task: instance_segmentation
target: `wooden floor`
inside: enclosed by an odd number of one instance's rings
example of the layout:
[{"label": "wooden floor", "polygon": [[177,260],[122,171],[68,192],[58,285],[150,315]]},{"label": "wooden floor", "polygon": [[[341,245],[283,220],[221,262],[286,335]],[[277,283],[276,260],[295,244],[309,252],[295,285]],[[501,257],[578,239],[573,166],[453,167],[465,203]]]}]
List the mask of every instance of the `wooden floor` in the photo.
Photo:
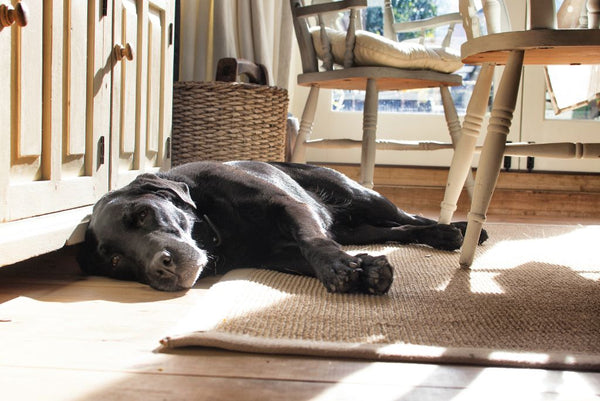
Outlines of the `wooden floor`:
[{"label": "wooden floor", "polygon": [[600,399],[600,373],[580,373],[576,372],[402,363],[391,363],[276,355],[243,354],[216,350],[198,349],[166,353],[158,352],[159,341],[205,293],[216,278],[206,279],[189,292],[172,294],[155,291],[143,285],[81,276],[74,260],[73,249],[64,250],[0,269],[0,399],[5,401],[28,400],[54,401],[89,400],[294,400],[573,400]]}]

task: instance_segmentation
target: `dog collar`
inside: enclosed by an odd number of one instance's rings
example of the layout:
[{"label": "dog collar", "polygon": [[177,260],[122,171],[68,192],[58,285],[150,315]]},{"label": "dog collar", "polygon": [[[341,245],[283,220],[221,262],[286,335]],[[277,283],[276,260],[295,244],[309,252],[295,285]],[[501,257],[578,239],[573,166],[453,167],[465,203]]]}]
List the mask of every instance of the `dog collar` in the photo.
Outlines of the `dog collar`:
[{"label": "dog collar", "polygon": [[222,241],[221,236],[218,230],[207,215],[205,213],[202,217],[212,232],[212,238],[213,244],[215,247],[220,245]]}]

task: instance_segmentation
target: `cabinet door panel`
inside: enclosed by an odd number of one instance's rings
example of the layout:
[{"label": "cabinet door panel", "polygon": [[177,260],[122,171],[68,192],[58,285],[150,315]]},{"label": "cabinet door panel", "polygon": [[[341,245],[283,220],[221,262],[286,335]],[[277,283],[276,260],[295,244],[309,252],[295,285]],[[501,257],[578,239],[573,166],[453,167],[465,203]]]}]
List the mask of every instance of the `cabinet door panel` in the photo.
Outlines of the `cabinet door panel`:
[{"label": "cabinet door panel", "polygon": [[118,60],[116,56],[112,74],[112,120],[110,170],[110,188],[116,188],[125,185],[137,175],[140,167],[139,154],[139,141],[140,133],[138,99],[143,95],[140,91],[138,65],[143,54],[140,54],[140,45],[138,41],[140,10],[143,6],[142,2],[133,0],[115,0],[114,5],[114,43],[122,47],[129,45],[133,51],[133,59],[129,60],[125,57]]},{"label": "cabinet door panel", "polygon": [[99,1],[59,0],[52,2],[37,0],[27,0],[30,16],[28,25],[22,28],[12,27],[0,31],[0,46],[10,49],[11,59],[0,61],[0,68],[12,78],[1,90],[8,95],[3,97],[1,106],[9,122],[1,126],[0,175],[0,221],[10,221],[92,204],[107,188],[106,168],[99,163],[97,146],[100,136],[107,134],[100,126],[96,131],[92,120],[95,104],[107,89],[102,85],[94,86],[96,72],[101,83],[106,58],[95,57],[94,40],[97,34],[100,43],[105,42],[101,37],[111,29],[98,17]]},{"label": "cabinet door panel", "polygon": [[[148,129],[153,140],[148,147],[148,163],[156,168],[166,169],[170,168],[171,157],[170,152],[170,146],[172,114],[173,68],[174,46],[174,29],[175,1],[157,1],[152,0],[150,4],[150,16],[152,39],[150,50],[154,63],[149,68],[149,88],[150,94],[147,114],[155,117]],[[159,59],[159,64],[153,59]]]},{"label": "cabinet door panel", "polygon": [[136,3],[132,0],[123,0],[123,6],[121,10],[122,22],[122,38],[119,44],[123,46],[130,45],[134,52],[134,56],[132,60],[122,59],[118,66],[121,70],[121,125],[117,128],[120,130],[121,146],[121,154],[125,157],[129,159],[135,151],[136,141],[139,136],[139,129],[136,125],[138,118],[138,112],[136,103],[137,93],[137,68],[139,56],[139,50],[137,37],[138,29],[138,15]]},{"label": "cabinet door panel", "polygon": [[168,167],[170,157],[168,148],[171,125],[172,102],[173,48],[173,19],[174,12],[170,3],[158,2],[150,2],[148,21],[148,98],[147,107],[148,123],[147,128],[148,138],[146,144],[146,162],[148,166],[163,167]]},{"label": "cabinet door panel", "polygon": [[[0,222],[5,221],[8,217],[7,193],[9,182],[9,175],[11,159],[11,130],[12,104],[11,87],[12,79],[0,79],[0,93],[5,94],[0,97]],[[9,28],[0,29],[0,54],[8,55],[12,54],[12,30]],[[5,77],[11,70],[11,65],[12,57],[0,57],[0,70]],[[7,4],[6,0],[0,0],[0,4]]]},{"label": "cabinet door panel", "polygon": [[82,1],[74,0],[66,0],[65,31],[66,51],[65,55],[67,80],[65,84],[66,105],[65,116],[68,123],[65,129],[65,157],[83,157],[85,152],[87,117],[87,67],[88,37],[87,30],[88,4]]},{"label": "cabinet door panel", "polygon": [[110,187],[115,188],[124,186],[142,172],[168,168],[170,161],[168,142],[170,136],[173,46],[168,40],[168,30],[173,21],[174,9],[174,2],[139,0],[114,0],[114,41],[123,46],[129,44],[134,50],[133,60],[122,59],[115,64],[113,73],[112,136],[112,143],[120,143],[119,147],[113,147],[111,154],[111,172]]},{"label": "cabinet door panel", "polygon": [[[42,113],[42,68],[44,60],[42,46],[44,25],[41,0],[26,3],[30,8],[39,9],[39,13],[30,13],[29,24],[23,28],[14,25],[0,30],[0,40],[3,57],[0,67],[4,77],[1,90],[2,96],[2,123],[0,128],[2,141],[0,160],[2,164],[1,171],[1,179],[2,201],[0,205],[0,221],[5,221],[27,215],[30,211],[35,212],[44,208],[39,204],[29,204],[19,195],[29,192],[32,185],[43,178]],[[7,1],[1,2],[5,4],[11,4]]]},{"label": "cabinet door panel", "polygon": [[[15,159],[32,158],[24,163],[30,163],[42,156],[42,70],[43,16],[42,12],[30,13],[29,24],[26,29],[13,28],[13,33],[15,38],[13,50],[16,54],[13,72],[13,81],[15,85],[13,96],[15,97],[14,112],[16,123],[13,128],[13,133],[18,136]],[[42,10],[42,0],[27,2],[32,9]]]},{"label": "cabinet door panel", "polygon": [[147,126],[147,138],[146,145],[147,157],[152,158],[159,151],[161,108],[161,89],[164,78],[164,65],[163,43],[164,13],[154,7],[150,7],[148,19],[148,90],[147,113],[148,117]]}]

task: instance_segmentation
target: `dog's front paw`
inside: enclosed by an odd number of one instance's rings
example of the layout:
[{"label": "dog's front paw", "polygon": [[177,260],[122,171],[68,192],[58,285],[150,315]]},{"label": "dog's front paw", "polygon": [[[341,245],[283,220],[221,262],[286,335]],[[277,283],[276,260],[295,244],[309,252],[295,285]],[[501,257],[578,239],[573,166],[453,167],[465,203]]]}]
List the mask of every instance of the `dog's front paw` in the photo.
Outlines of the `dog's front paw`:
[{"label": "dog's front paw", "polygon": [[355,256],[362,261],[361,266],[360,279],[361,291],[370,294],[381,295],[387,293],[393,281],[393,269],[385,256],[377,256],[377,257],[366,254],[360,254]]},{"label": "dog's front paw", "polygon": [[327,267],[323,268],[318,277],[329,292],[336,293],[345,293],[357,291],[359,284],[359,280],[362,269],[360,268],[361,260],[355,257],[353,257],[340,251],[340,255],[335,258],[332,258]]}]

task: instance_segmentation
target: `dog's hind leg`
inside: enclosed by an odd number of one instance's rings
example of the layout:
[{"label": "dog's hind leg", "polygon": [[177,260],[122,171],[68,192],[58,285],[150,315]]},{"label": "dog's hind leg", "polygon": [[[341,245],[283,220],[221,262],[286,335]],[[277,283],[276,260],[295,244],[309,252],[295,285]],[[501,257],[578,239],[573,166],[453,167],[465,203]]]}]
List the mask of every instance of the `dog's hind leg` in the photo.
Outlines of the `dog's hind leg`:
[{"label": "dog's hind leg", "polygon": [[[369,225],[375,227],[386,228],[397,227],[399,231],[405,230],[405,226],[433,226],[439,224],[435,220],[425,217],[408,213],[398,207],[387,198],[376,192],[365,188],[354,189],[354,195],[351,202],[345,207],[332,208],[335,218],[336,226],[342,226],[353,227],[356,229],[362,225]],[[466,222],[459,222],[449,224],[461,231],[459,232],[464,236],[466,229]],[[446,249],[450,247],[442,240],[439,246],[436,244],[439,242],[434,239],[431,245],[437,248]],[[481,245],[488,237],[486,231],[482,230],[479,241]],[[435,235],[436,230],[443,232],[448,231],[446,224],[441,226],[436,229],[432,229]],[[369,237],[374,233],[367,231],[364,236]],[[396,240],[392,239],[389,241],[404,242],[402,238]],[[387,231],[381,231],[378,236],[385,235]],[[394,238],[398,237],[398,233],[391,234]],[[372,243],[366,239],[365,243]]]},{"label": "dog's hind leg", "polygon": [[425,244],[437,249],[446,250],[454,250],[461,247],[463,239],[463,235],[460,229],[451,225],[443,225],[435,224],[420,226],[408,225],[389,227],[382,227],[365,224],[354,227],[342,226],[334,226],[331,230],[334,235],[334,239],[338,242],[345,245],[356,245],[392,242],[402,244]]},{"label": "dog's hind leg", "polygon": [[[336,224],[330,230],[335,233],[336,240],[344,244],[354,244],[358,243],[365,244],[390,241],[400,243],[420,243],[430,245],[435,248],[447,250],[452,250],[460,247],[466,230],[466,222],[454,222],[449,225],[438,224],[435,220],[421,216],[409,214],[396,206],[386,198],[373,192],[353,200],[351,207],[341,210],[336,210],[335,220]],[[480,235],[479,244],[483,243],[488,237],[487,232],[483,229]]]}]

